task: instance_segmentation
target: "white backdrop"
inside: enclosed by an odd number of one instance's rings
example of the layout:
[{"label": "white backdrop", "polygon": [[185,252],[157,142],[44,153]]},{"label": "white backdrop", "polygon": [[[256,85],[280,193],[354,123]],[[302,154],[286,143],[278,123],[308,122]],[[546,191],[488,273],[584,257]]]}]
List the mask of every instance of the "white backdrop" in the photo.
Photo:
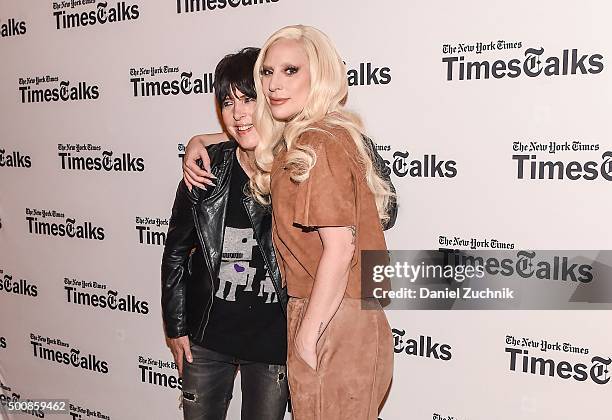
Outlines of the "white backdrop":
[{"label": "white backdrop", "polygon": [[[609,18],[612,7],[604,1],[416,2],[257,0],[207,0],[205,10],[187,12],[189,1],[65,2],[4,0],[0,6],[0,326],[1,399],[66,398],[72,402],[72,419],[179,419],[177,375],[164,342],[159,305],[159,269],[164,236],[180,169],[181,146],[195,133],[219,131],[211,93],[192,93],[199,82],[206,90],[216,63],[226,54],[247,46],[259,46],[276,28],[295,23],[311,24],[328,33],[347,62],[350,84],[349,105],[359,112],[392,168],[400,203],[398,223],[386,236],[391,249],[437,249],[441,237],[500,241],[521,249],[612,249],[610,182],[612,171],[609,115],[612,95]],[[611,315],[605,311],[388,311],[396,339],[395,380],[381,419],[572,419],[610,416],[603,397],[610,397]],[[540,365],[523,367],[521,354],[511,370],[511,349],[526,349],[523,339],[561,344],[561,350],[529,349],[529,355],[552,360],[552,374],[539,375]],[[124,310],[75,303],[70,287],[87,293],[130,302]],[[143,95],[141,82],[174,81],[191,93]],[[409,354],[411,340],[427,342],[448,348],[450,358],[434,351],[424,356]],[[65,353],[84,367],[50,361],[48,351]],[[587,374],[564,379],[563,368],[581,364]],[[553,153],[528,147],[549,146],[551,141],[570,148]],[[227,418],[239,419],[239,388]],[[90,158],[89,169],[74,169],[79,157]],[[526,155],[523,178],[519,178],[518,156]],[[43,222],[59,225],[45,235]],[[158,75],[145,74],[152,67],[162,70]],[[431,168],[433,158],[443,166]],[[450,81],[447,63],[453,63]]]}]

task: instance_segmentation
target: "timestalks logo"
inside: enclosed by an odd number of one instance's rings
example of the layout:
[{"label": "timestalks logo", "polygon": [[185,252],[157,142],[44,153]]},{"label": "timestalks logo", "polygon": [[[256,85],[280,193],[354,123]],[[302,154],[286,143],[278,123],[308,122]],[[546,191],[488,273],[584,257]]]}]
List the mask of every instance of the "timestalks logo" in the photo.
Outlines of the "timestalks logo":
[{"label": "timestalks logo", "polygon": [[[110,289],[106,290],[106,286],[95,282],[83,281],[75,279],[64,278],[64,289],[66,293],[67,302],[74,304],[125,312],[137,313],[145,315],[149,313],[149,303],[144,300],[140,300],[135,296],[131,294],[120,296],[117,291]],[[99,288],[107,291],[105,293],[98,293]],[[80,289],[92,288],[93,290],[84,291]]]},{"label": "timestalks logo", "polygon": [[533,251],[517,251],[516,258],[502,258],[490,257],[486,259],[482,257],[470,255],[465,255],[463,251],[440,248],[444,255],[443,264],[446,265],[483,267],[487,274],[508,277],[513,276],[515,273],[522,278],[533,278],[545,280],[578,282],[589,283],[593,280],[592,266],[588,264],[571,263],[570,259],[566,256],[558,255],[545,255],[550,260],[542,259]]},{"label": "timestalks logo", "polygon": [[452,416],[443,416],[437,413],[433,413],[432,416],[432,420],[458,420],[458,419]]},{"label": "timestalks logo", "polygon": [[0,148],[0,167],[23,168],[31,168],[31,157],[27,155],[23,155],[18,151],[7,152],[4,148]]},{"label": "timestalks logo", "polygon": [[[34,89],[29,86],[20,86],[19,89],[21,96],[21,103],[31,103],[67,101],[94,100],[99,98],[100,93],[98,85],[88,85],[88,83],[83,81],[79,82],[74,86],[70,86],[71,82],[62,80],[57,87],[42,89]],[[20,79],[20,84],[27,84],[27,82],[21,83],[25,79]]]},{"label": "timestalks logo", "polygon": [[558,377],[562,379],[573,379],[579,382],[583,382],[590,380],[599,385],[603,385],[608,384],[610,380],[609,371],[612,358],[605,358],[597,356],[591,358],[589,365],[582,363],[574,363],[566,361],[559,361],[549,358],[530,356],[528,350],[517,348],[506,347],[505,351],[509,356],[509,371],[543,376]]},{"label": "timestalks logo", "polygon": [[0,22],[0,37],[4,38],[5,37],[9,37],[21,35],[25,34],[27,30],[25,21],[18,20],[14,18],[9,18],[6,23]]},{"label": "timestalks logo", "polygon": [[568,162],[545,160],[538,160],[536,155],[527,155],[521,154],[512,155],[512,159],[517,162],[517,179],[529,179],[534,180],[555,179],[562,180],[566,178],[572,181],[580,180],[593,181],[600,177],[607,181],[612,181],[612,151],[605,151],[601,156],[602,162],[590,161],[583,162],[575,161]]},{"label": "timestalks logo", "polygon": [[[0,414],[4,413],[3,407],[7,406],[9,402],[15,403],[20,402],[25,403],[32,402],[32,400],[28,398],[22,398],[22,395],[18,393],[9,386],[0,380]],[[40,409],[20,409],[18,414],[28,414],[37,418],[45,418],[45,413]]]},{"label": "timestalks logo", "polygon": [[[85,150],[84,145],[70,145],[58,144],[58,156],[60,160],[62,170],[102,171],[129,172],[143,172],[145,168],[144,158],[133,156],[129,153],[122,153],[114,156],[114,152],[109,150],[104,150],[97,156],[75,156],[70,152]],[[92,147],[86,150],[101,150],[101,146],[96,146],[88,145]]]},{"label": "timestalks logo", "polygon": [[38,295],[37,285],[32,283],[25,279],[14,279],[13,274],[5,273],[3,269],[0,269],[0,292],[3,292],[11,294],[15,294],[33,297],[37,297]]},{"label": "timestalks logo", "polygon": [[141,217],[135,217],[136,223],[135,227],[138,233],[139,244],[164,246],[166,241],[166,232],[158,230],[153,230],[154,227],[167,229],[169,223],[168,219]]},{"label": "timestalks logo", "polygon": [[399,177],[403,177],[407,176],[415,178],[439,177],[454,178],[457,174],[456,161],[452,160],[439,160],[436,154],[426,154],[419,158],[410,158],[410,154],[408,151],[404,152],[396,151],[393,155],[394,162],[384,161],[392,170],[395,175]]},{"label": "timestalks logo", "polygon": [[512,79],[524,75],[528,77],[571,75],[580,74],[584,75],[601,73],[604,69],[603,56],[599,54],[588,54],[580,55],[577,49],[563,50],[561,56],[544,57],[544,48],[527,48],[524,53],[524,59],[515,58],[508,61],[500,59],[493,62],[487,61],[465,61],[465,56],[452,56],[442,58],[442,62],[446,65],[446,81],[459,80],[469,80],[488,79],[492,77],[496,79],[507,77]]},{"label": "timestalks logo", "polygon": [[449,344],[442,344],[433,341],[432,337],[420,335],[418,338],[414,338],[404,337],[407,331],[394,328],[392,330],[394,338],[394,353],[404,353],[415,356],[430,358],[446,361],[450,360],[452,358],[451,347]]},{"label": "timestalks logo", "polygon": [[92,222],[86,221],[78,223],[75,218],[66,217],[64,221],[58,223],[43,221],[39,220],[37,216],[41,216],[44,218],[51,216],[64,218],[62,213],[56,213],[62,216],[52,216],[53,214],[46,211],[40,211],[36,209],[32,209],[26,208],[26,219],[28,226],[28,233],[36,235],[57,236],[62,237],[97,240],[104,240],[105,236],[104,227],[95,226]]},{"label": "timestalks logo", "polygon": [[197,94],[208,94],[213,92],[213,73],[206,73],[199,77],[194,77],[193,72],[181,72],[178,79],[160,81],[152,80],[147,80],[143,77],[133,77],[129,80],[132,84],[134,98],[135,97],[166,96],[184,94],[182,95]]},{"label": "timestalks logo", "polygon": [[71,416],[71,420],[82,420],[85,416],[89,418],[94,418],[104,420],[111,420],[110,416],[103,413],[98,410],[91,410],[91,409],[70,403],[69,406],[69,415]]},{"label": "timestalks logo", "polygon": [[[165,362],[161,360],[157,360],[150,357],[139,356],[138,361],[138,367],[140,371],[140,378],[141,382],[172,389],[177,389],[182,390],[183,380],[176,375],[177,369],[175,362]],[[162,369],[171,370],[173,373],[166,373],[162,371]]]},{"label": "timestalks logo", "polygon": [[[102,24],[134,20],[138,19],[140,12],[137,4],[130,5],[123,1],[117,2],[115,6],[109,6],[107,2],[101,2],[97,4],[95,10],[73,13],[68,13],[63,10],[57,10],[53,12],[56,23],[56,29],[67,29]],[[63,1],[59,3],[54,3],[54,9],[60,9],[69,6],[73,7],[85,3],[80,0],[72,0],[72,4],[68,1]]]},{"label": "timestalks logo", "polygon": [[[73,348],[67,343],[63,342],[59,339],[53,339],[34,334],[30,334],[31,343],[34,357],[64,365],[100,373],[107,374],[109,370],[108,362],[100,359],[94,354],[88,353],[83,353],[77,348]],[[53,349],[48,345],[52,345],[63,348],[61,350]]]},{"label": "timestalks logo", "polygon": [[380,85],[385,85],[391,83],[391,69],[388,67],[375,67],[369,62],[362,62],[357,69],[351,69],[347,70],[348,86]]},{"label": "timestalks logo", "polygon": [[221,10],[227,7],[235,8],[243,6],[261,5],[263,4],[276,3],[280,0],[176,0],[177,9],[176,7],[177,14],[197,12],[204,11]]}]

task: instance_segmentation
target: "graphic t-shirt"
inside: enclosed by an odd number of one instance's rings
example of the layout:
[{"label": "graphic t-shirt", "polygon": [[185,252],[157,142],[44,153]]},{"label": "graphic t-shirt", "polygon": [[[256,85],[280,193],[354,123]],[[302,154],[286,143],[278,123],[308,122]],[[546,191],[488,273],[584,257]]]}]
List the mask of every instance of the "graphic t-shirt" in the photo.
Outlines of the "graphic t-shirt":
[{"label": "graphic t-shirt", "polygon": [[214,280],[215,291],[211,310],[203,341],[203,347],[244,360],[277,364],[284,364],[286,360],[286,322],[273,284],[258,245],[254,237],[254,232],[243,202],[245,185],[250,181],[234,154],[225,225],[221,264],[218,278]]}]

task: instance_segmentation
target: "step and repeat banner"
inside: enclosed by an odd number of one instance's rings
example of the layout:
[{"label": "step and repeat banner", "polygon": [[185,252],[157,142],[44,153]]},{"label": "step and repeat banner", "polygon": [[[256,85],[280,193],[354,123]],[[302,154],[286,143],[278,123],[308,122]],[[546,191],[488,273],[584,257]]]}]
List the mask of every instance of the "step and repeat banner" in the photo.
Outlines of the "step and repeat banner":
[{"label": "step and repeat banner", "polygon": [[[5,412],[9,401],[56,398],[69,400],[69,413],[57,418],[122,420],[183,418],[178,405],[182,384],[164,340],[160,310],[160,261],[185,144],[193,134],[220,131],[212,91],[214,65],[225,55],[246,46],[260,46],[274,30],[296,22],[316,26],[332,37],[347,66],[350,107],[362,114],[367,130],[391,168],[400,203],[397,225],[385,234],[390,249],[532,250],[533,261],[538,250],[612,250],[612,128],[611,6],[602,0],[571,3],[552,1],[389,2],[366,0],[222,0],[34,1],[5,0],[0,3],[0,414],[3,419],[49,417],[36,409],[18,415]],[[395,371],[392,387],[380,417],[384,420],[574,419],[610,417],[612,354],[611,313],[592,303],[587,310],[388,310],[388,318],[394,333]],[[238,380],[228,418],[240,419],[240,395]],[[576,273],[565,265],[554,281],[577,282]],[[552,275],[524,281],[550,281]]]}]

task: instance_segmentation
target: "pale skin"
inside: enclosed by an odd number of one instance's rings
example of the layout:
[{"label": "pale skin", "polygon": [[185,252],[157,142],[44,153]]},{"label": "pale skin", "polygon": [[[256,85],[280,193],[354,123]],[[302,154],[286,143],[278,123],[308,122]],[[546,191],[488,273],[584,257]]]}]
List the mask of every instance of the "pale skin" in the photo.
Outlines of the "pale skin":
[{"label": "pale skin", "polygon": [[[212,185],[214,176],[210,171],[210,162],[209,157],[205,149],[206,146],[227,141],[229,137],[224,133],[216,133],[212,134],[202,134],[194,136],[190,139],[187,145],[182,165],[183,171],[183,178],[190,191],[194,185],[206,191],[206,185]],[[201,159],[203,164],[203,170],[196,163],[197,159]]]},{"label": "pale skin", "polygon": [[[230,136],[236,140],[239,146],[236,150],[238,160],[245,173],[250,177],[255,173],[250,163],[254,158],[253,152],[260,138],[252,125],[251,117],[254,110],[255,102],[253,98],[247,97],[237,89],[232,96],[227,96],[221,105],[221,113],[224,126]],[[193,360],[190,348],[189,339],[186,335],[178,338],[166,338],[167,345],[170,349],[176,364],[180,377],[183,373],[183,354],[188,362],[192,364]],[[222,137],[218,135],[209,136],[205,135],[204,139],[211,139],[215,140]],[[206,177],[207,185],[213,185],[215,184]]]},{"label": "pale skin", "polygon": [[[316,371],[317,365],[316,344],[338,309],[346,290],[348,282],[351,262],[355,249],[355,228],[351,226],[316,227],[323,247],[323,252],[318,265],[308,305],[299,330],[296,335],[295,345],[300,357]],[[275,42],[268,50],[263,64],[261,77],[266,100],[274,117],[279,120],[288,120],[301,111],[305,105],[310,89],[309,58],[299,41],[282,39]],[[208,158],[202,146],[223,141],[224,137],[219,134],[194,136],[190,141],[187,147],[183,166],[185,170],[185,181],[200,186],[210,179],[209,166],[204,165],[207,170],[201,170],[194,162],[199,158],[206,162]]]}]

